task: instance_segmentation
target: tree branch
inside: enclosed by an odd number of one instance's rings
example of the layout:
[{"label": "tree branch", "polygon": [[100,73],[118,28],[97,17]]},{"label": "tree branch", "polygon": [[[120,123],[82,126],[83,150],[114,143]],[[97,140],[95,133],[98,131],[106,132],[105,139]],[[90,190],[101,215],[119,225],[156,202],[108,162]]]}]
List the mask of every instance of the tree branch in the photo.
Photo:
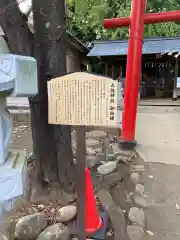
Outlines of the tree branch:
[{"label": "tree branch", "polygon": [[28,56],[32,56],[33,54],[33,35],[30,31],[26,22],[24,16],[19,9],[17,1],[13,0],[1,0],[0,3],[0,24],[8,40],[8,43],[11,50],[14,53]]}]

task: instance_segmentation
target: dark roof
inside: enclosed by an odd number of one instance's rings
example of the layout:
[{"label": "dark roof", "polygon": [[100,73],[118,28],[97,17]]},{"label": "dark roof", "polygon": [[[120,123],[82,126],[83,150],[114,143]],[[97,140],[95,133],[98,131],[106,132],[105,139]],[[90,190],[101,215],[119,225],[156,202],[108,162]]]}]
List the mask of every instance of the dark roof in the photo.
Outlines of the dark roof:
[{"label": "dark roof", "polygon": [[[152,54],[163,53],[176,52],[180,52],[180,37],[158,37],[154,38],[148,38],[144,39],[143,50],[143,54]],[[110,56],[123,55],[127,55],[128,51],[128,40],[112,40],[108,41],[95,41],[91,43],[90,48],[91,49],[88,55],[89,56]]]},{"label": "dark roof", "polygon": [[88,53],[88,49],[87,46],[78,39],[71,34],[71,33],[67,31],[69,43],[73,46],[71,47],[74,47],[81,52],[88,54],[86,53]]}]

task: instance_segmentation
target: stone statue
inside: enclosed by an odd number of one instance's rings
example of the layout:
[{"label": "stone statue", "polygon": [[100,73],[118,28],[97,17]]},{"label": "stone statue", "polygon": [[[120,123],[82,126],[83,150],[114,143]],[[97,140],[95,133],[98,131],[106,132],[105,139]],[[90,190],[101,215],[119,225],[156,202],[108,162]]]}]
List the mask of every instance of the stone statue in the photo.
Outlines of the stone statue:
[{"label": "stone statue", "polygon": [[1,49],[1,40],[0,43],[0,220],[2,220],[2,213],[5,206],[15,198],[23,194],[24,174],[26,167],[26,151],[10,150],[9,147],[11,141],[13,125],[12,118],[6,106],[6,97],[10,96],[15,97],[27,97],[36,95],[38,91],[37,82],[37,70],[36,61],[34,58],[10,54],[3,54],[3,49]]}]

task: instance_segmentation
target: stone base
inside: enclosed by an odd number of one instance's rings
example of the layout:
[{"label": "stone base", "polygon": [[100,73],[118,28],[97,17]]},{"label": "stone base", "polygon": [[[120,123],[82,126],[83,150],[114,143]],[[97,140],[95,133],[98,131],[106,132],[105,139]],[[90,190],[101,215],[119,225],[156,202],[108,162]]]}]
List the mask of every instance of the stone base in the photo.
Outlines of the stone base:
[{"label": "stone base", "polygon": [[27,161],[26,152],[24,151],[10,151],[4,164],[0,165],[0,220],[2,220],[4,213],[10,211],[13,200],[17,198],[18,197],[23,195],[24,182],[25,178],[25,172],[27,168],[26,159]]}]

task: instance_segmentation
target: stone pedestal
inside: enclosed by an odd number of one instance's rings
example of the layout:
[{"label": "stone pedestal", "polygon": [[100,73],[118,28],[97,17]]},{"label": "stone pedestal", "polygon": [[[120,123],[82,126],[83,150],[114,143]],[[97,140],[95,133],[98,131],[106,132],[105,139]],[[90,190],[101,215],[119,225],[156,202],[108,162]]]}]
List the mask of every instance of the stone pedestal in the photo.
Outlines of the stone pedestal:
[{"label": "stone pedestal", "polygon": [[13,129],[12,117],[11,117],[9,112],[6,107],[6,98],[4,98],[0,97],[0,165],[3,164],[7,156],[7,153],[9,145],[11,141],[12,135],[12,127]]},{"label": "stone pedestal", "polygon": [[4,220],[3,219],[10,210],[14,200],[19,197],[23,195],[23,191],[25,178],[25,173],[27,169],[26,152],[24,151],[13,151],[13,150],[8,153],[8,155],[4,164],[0,165],[0,222]]}]

